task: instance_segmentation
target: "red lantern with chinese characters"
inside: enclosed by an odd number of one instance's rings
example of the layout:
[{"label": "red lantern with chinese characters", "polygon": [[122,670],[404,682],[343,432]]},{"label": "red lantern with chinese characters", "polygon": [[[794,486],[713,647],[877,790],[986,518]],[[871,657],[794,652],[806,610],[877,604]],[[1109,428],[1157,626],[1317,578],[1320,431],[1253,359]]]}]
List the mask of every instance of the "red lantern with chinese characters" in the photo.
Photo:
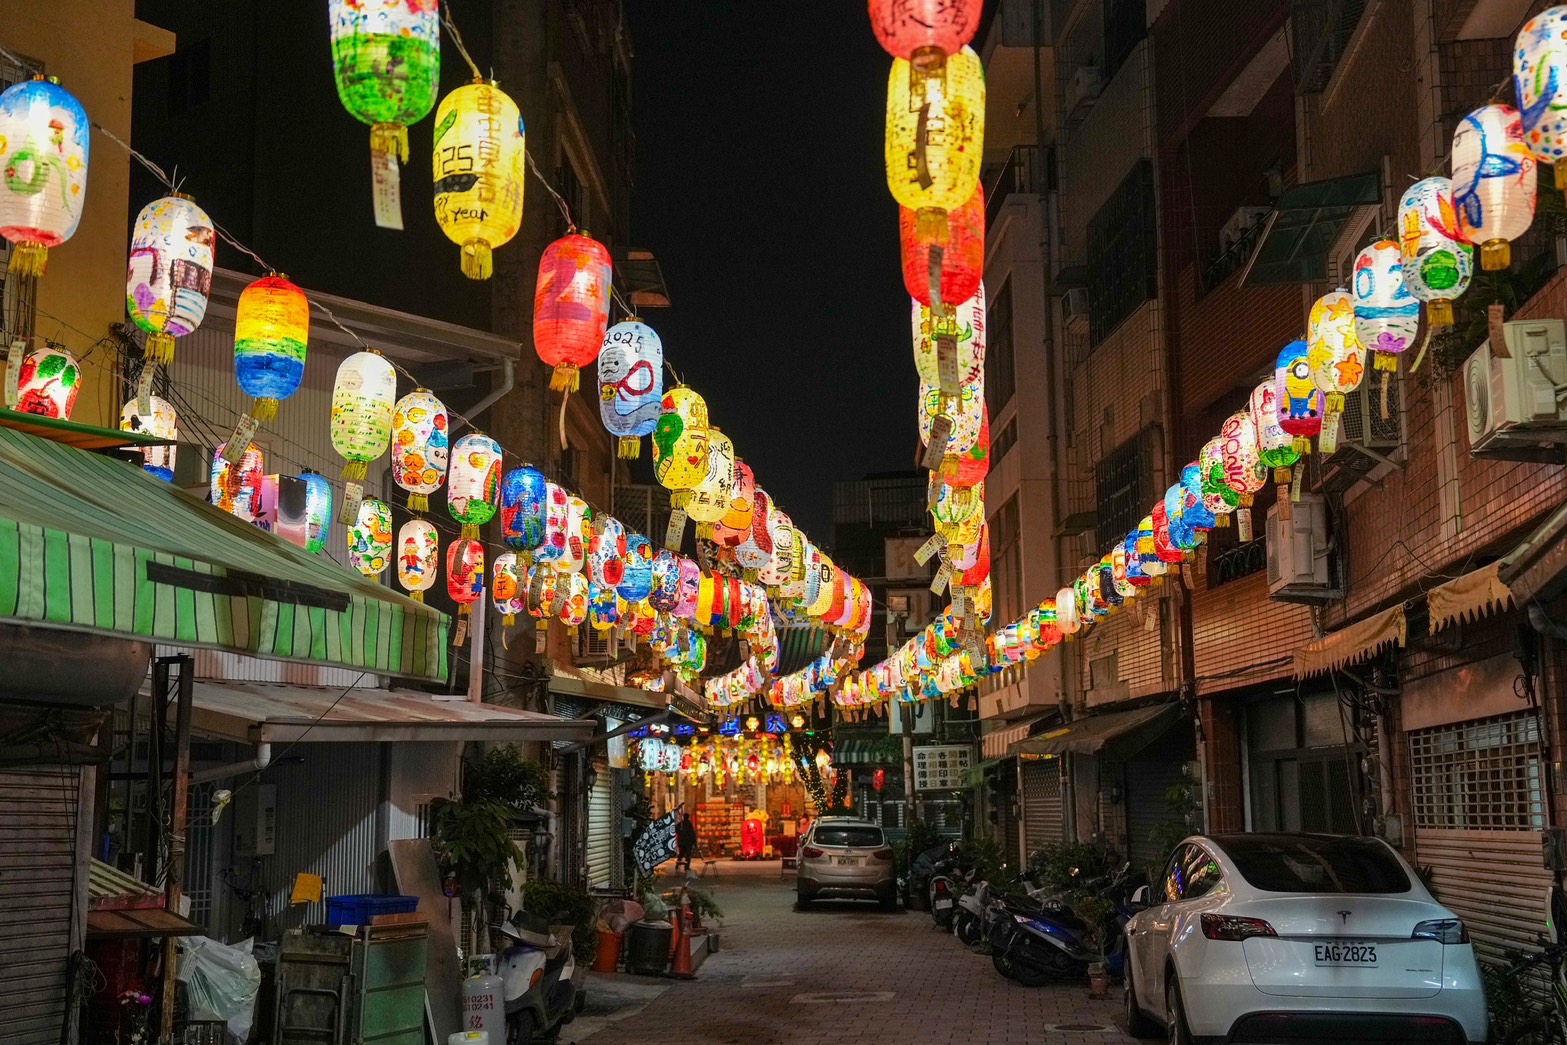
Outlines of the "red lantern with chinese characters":
[{"label": "red lantern with chinese characters", "polygon": [[943,222],[920,222],[918,211],[900,206],[900,243],[903,275],[906,289],[911,297],[927,308],[933,307],[932,288],[939,290],[939,302],[946,306],[956,306],[972,298],[978,290],[983,275],[985,243],[985,195],[982,187],[975,190],[968,202],[961,207],[945,213]]},{"label": "red lantern with chinese characters", "polygon": [[884,769],[878,768],[872,773],[872,782],[874,790],[880,791],[884,788],[886,774]]},{"label": "red lantern with chinese characters", "polygon": [[555,368],[550,387],[558,391],[575,391],[579,386],[579,368],[595,363],[607,330],[611,288],[611,259],[607,249],[584,232],[574,231],[546,247],[539,265],[534,304],[533,334],[536,350],[542,361]]},{"label": "red lantern with chinese characters", "polygon": [[873,30],[880,45],[893,57],[911,60],[925,52],[935,52],[937,57],[952,53],[970,42],[978,30],[983,5],[981,0],[869,0],[869,13]]},{"label": "red lantern with chinese characters", "polygon": [[459,607],[459,616],[471,615],[472,605],[483,596],[485,585],[485,562],[483,546],[476,540],[458,539],[449,545],[447,555],[448,594]]}]

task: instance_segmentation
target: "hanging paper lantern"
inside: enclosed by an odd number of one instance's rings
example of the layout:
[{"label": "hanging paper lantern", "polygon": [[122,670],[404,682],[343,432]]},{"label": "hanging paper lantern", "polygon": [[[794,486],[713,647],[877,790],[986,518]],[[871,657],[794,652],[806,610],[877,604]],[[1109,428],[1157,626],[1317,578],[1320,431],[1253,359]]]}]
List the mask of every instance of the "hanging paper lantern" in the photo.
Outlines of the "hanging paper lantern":
[{"label": "hanging paper lantern", "polygon": [[1217,525],[1217,518],[1214,512],[1207,507],[1204,497],[1201,463],[1194,461],[1183,467],[1181,474],[1181,485],[1184,491],[1183,519],[1186,525],[1198,533],[1199,540]]},{"label": "hanging paper lantern", "polygon": [[211,465],[209,499],[212,504],[247,522],[254,522],[256,518],[255,510],[264,474],[264,459],[261,451],[253,446],[248,448],[237,463],[227,461],[224,457],[227,448],[225,442],[216,448]]},{"label": "hanging paper lantern", "polygon": [[449,458],[449,416],[444,404],[429,390],[419,388],[404,396],[395,404],[392,421],[391,459],[394,482],[408,493],[409,511],[428,511],[428,496],[439,490],[445,480]]},{"label": "hanging paper lantern", "polygon": [[1467,291],[1472,271],[1472,248],[1462,240],[1454,207],[1452,181],[1442,177],[1430,177],[1417,182],[1406,191],[1400,201],[1398,217],[1403,282],[1413,297],[1426,304],[1428,325],[1433,331],[1453,324],[1452,301]]},{"label": "hanging paper lantern", "polygon": [[1387,373],[1397,369],[1397,357],[1413,343],[1419,325],[1419,305],[1404,284],[1402,255],[1398,244],[1390,240],[1380,240],[1363,249],[1356,257],[1353,270],[1354,318],[1355,336],[1365,351],[1372,352],[1375,367]]},{"label": "hanging paper lantern", "polygon": [[672,612],[677,618],[690,619],[694,617],[699,598],[702,575],[700,568],[696,562],[682,557],[679,561],[679,590],[678,601]]},{"label": "hanging paper lantern", "polygon": [[211,218],[186,195],[175,193],[151,202],[141,209],[133,226],[127,276],[127,312],[136,325],[147,333],[143,352],[150,361],[166,364],[173,360],[174,339],[194,331],[202,323],[209,299],[214,262],[215,232]]},{"label": "hanging paper lantern", "polygon": [[651,542],[644,535],[633,533],[625,537],[624,567],[620,583],[616,586],[617,594],[628,603],[638,603],[650,598],[653,590],[653,550]]},{"label": "hanging paper lantern", "polygon": [[759,580],[761,571],[771,563],[773,558],[773,517],[775,513],[769,495],[759,487],[755,487],[752,505],[752,517],[750,529],[735,550],[736,560],[744,570],[756,571]]},{"label": "hanging paper lantern", "polygon": [[1256,432],[1260,459],[1264,465],[1273,470],[1275,482],[1282,485],[1291,481],[1291,469],[1301,456],[1292,439],[1279,424],[1277,393],[1274,381],[1265,381],[1253,391],[1249,406]]},{"label": "hanging paper lantern", "polygon": [[584,232],[574,230],[546,247],[539,265],[534,304],[533,334],[536,351],[543,362],[555,368],[550,387],[558,391],[577,391],[580,369],[594,362],[605,339],[612,284],[611,261],[608,251]]},{"label": "hanging paper lantern", "polygon": [[702,523],[718,523],[731,510],[736,474],[736,462],[734,448],[730,439],[716,428],[709,428],[707,432],[708,464],[707,474],[691,491],[686,510],[690,518]]},{"label": "hanging paper lantern", "polygon": [[74,234],[79,223],[86,194],[89,146],[89,120],[80,102],[60,86],[57,79],[40,77],[14,84],[0,94],[0,206],[0,236],[12,243],[9,270],[21,276],[41,276],[45,272],[48,248],[60,245]]},{"label": "hanging paper lantern", "polygon": [[446,236],[461,247],[461,270],[468,279],[489,279],[493,270],[493,250],[509,242],[520,228],[523,211],[525,171],[525,129],[517,104],[494,84],[477,81],[454,89],[440,102],[433,134],[434,204],[437,220]]},{"label": "hanging paper lantern", "polygon": [[1307,342],[1294,341],[1286,345],[1277,358],[1275,370],[1275,383],[1280,427],[1294,439],[1294,448],[1302,454],[1310,451],[1310,439],[1316,436],[1322,428],[1324,403],[1323,394],[1313,382],[1311,366],[1308,361]]},{"label": "hanging paper lantern", "polygon": [[1221,427],[1220,435],[1225,483],[1237,495],[1237,511],[1238,537],[1242,542],[1251,541],[1251,517],[1250,510],[1254,496],[1266,486],[1267,468],[1261,459],[1256,426],[1249,409],[1232,414]]},{"label": "hanging paper lantern", "polygon": [[1542,162],[1554,164],[1556,188],[1567,189],[1567,50],[1562,47],[1567,37],[1567,7],[1557,6],[1543,11],[1525,23],[1516,40],[1513,55],[1514,79],[1525,141],[1531,153]]},{"label": "hanging paper lantern", "polygon": [[122,409],[120,417],[120,429],[171,441],[167,445],[148,447],[141,450],[144,470],[165,481],[173,481],[177,447],[174,442],[178,437],[178,417],[173,407],[159,396],[148,396],[149,414],[139,414],[137,399],[129,400]]},{"label": "hanging paper lantern", "polygon": [[556,613],[556,598],[565,591],[567,574],[561,572],[549,563],[536,563],[531,573],[527,593],[528,614],[540,622],[539,627],[542,631],[546,626],[545,620]]},{"label": "hanging paper lantern", "polygon": [[542,474],[532,467],[525,466],[509,470],[500,481],[500,513],[502,525],[502,541],[507,547],[524,552],[531,552],[540,547],[546,540],[548,485]]},{"label": "hanging paper lantern", "polygon": [[[283,275],[273,274],[249,284],[241,294],[235,314],[235,367],[237,380],[242,391],[256,399],[252,414],[261,423],[275,418],[279,401],[292,395],[299,387],[305,367],[309,322],[309,304],[303,292]],[[376,357],[390,373],[390,365]]]},{"label": "hanging paper lantern", "polygon": [[331,483],[323,476],[312,471],[306,471],[297,477],[306,487],[305,511],[306,527],[306,551],[317,555],[324,550],[328,539],[332,519],[333,491]]},{"label": "hanging paper lantern", "polygon": [[972,49],[966,46],[949,54],[940,75],[922,76],[903,58],[894,59],[887,92],[885,148],[886,173],[890,191],[899,204],[918,213],[917,222],[931,233],[945,223],[944,212],[962,208],[978,188],[983,149],[985,108],[985,83],[982,62]]},{"label": "hanging paper lantern", "polygon": [[348,461],[342,473],[346,480],[363,482],[368,472],[368,465],[385,453],[390,443],[396,392],[396,372],[383,356],[373,351],[360,351],[344,359],[337,370],[331,405],[331,439],[334,449]]},{"label": "hanging paper lantern", "polygon": [[627,541],[624,526],[612,517],[605,516],[601,518],[593,528],[588,555],[588,578],[602,589],[613,589],[620,584],[624,576]]},{"label": "hanging paper lantern", "polygon": [[947,441],[944,456],[957,457],[972,449],[978,441],[985,417],[984,389],[982,385],[964,384],[959,395],[953,399],[943,396],[938,386],[921,381],[919,388],[919,432],[922,443],[928,446],[936,418],[945,414],[951,422],[951,431]]},{"label": "hanging paper lantern", "polygon": [[1536,203],[1536,162],[1524,141],[1524,131],[1519,112],[1509,105],[1489,104],[1471,112],[1459,123],[1452,145],[1453,193],[1460,238],[1480,248],[1482,269],[1489,271],[1505,269],[1510,265],[1510,241],[1521,237],[1532,224]]},{"label": "hanging paper lantern", "polygon": [[933,278],[943,306],[967,301],[980,291],[984,265],[986,211],[984,190],[980,186],[962,207],[947,211],[940,225],[926,222],[923,228],[916,211],[900,206],[900,245],[905,289],[918,304],[927,308],[932,307]]},{"label": "hanging paper lantern", "polygon": [[604,336],[598,357],[598,371],[601,421],[611,434],[619,437],[618,457],[632,459],[640,455],[640,438],[653,433],[660,420],[663,395],[663,352],[661,340],[652,328],[633,317],[610,328]]},{"label": "hanging paper lantern", "polygon": [[569,507],[568,494],[554,483],[545,481],[545,507],[544,540],[534,551],[535,562],[557,562],[564,557],[566,548]]},{"label": "hanging paper lantern", "polygon": [[477,540],[462,538],[449,543],[446,556],[448,596],[458,605],[459,616],[469,616],[472,611],[472,605],[483,596],[485,581],[485,559],[483,547]]},{"label": "hanging paper lantern", "polygon": [[585,566],[590,537],[589,531],[591,510],[585,501],[574,495],[567,495],[567,513],[565,553],[558,565],[560,569],[570,573],[582,572]]},{"label": "hanging paper lantern", "polygon": [[19,397],[16,409],[21,412],[62,420],[68,420],[80,389],[80,367],[74,355],[62,347],[42,343],[26,354],[19,369],[18,382]]},{"label": "hanging paper lantern", "polygon": [[973,446],[967,450],[950,457],[944,457],[941,473],[945,482],[956,487],[971,487],[984,481],[988,474],[990,462],[990,424],[987,404],[981,402],[981,421],[979,434]]},{"label": "hanging paper lantern", "polygon": [[1225,481],[1224,438],[1221,434],[1209,440],[1203,447],[1199,455],[1199,463],[1204,504],[1210,512],[1215,513],[1217,527],[1229,527],[1229,518],[1240,502],[1240,494]]},{"label": "hanging paper lantern", "polygon": [[412,519],[400,528],[397,539],[397,578],[400,585],[415,601],[424,602],[423,593],[433,587],[437,576],[439,561],[439,535],[433,524],[423,519]]},{"label": "hanging paper lantern", "polygon": [[754,506],[756,487],[753,470],[744,462],[737,459],[735,467],[735,478],[727,509],[715,526],[715,538],[722,548],[736,548],[749,535],[755,515]]},{"label": "hanging paper lantern", "polygon": [[653,434],[653,450],[655,477],[660,484],[671,490],[680,491],[692,489],[707,476],[709,464],[709,417],[707,407],[701,396],[685,386],[679,386],[665,393],[662,399],[660,416]]},{"label": "hanging paper lantern", "polygon": [[1059,590],[1054,601],[1057,626],[1063,637],[1067,637],[1077,633],[1081,626],[1075,592],[1072,587],[1065,587]]},{"label": "hanging paper lantern", "polygon": [[412,0],[406,3],[365,4],[362,0],[329,0],[329,18],[334,75],[338,96],[348,113],[370,127],[370,151],[408,162],[407,126],[425,118],[433,106],[439,85],[440,55],[438,0]]},{"label": "hanging paper lantern", "polygon": [[1353,298],[1345,291],[1334,291],[1318,299],[1312,307],[1308,324],[1308,356],[1313,383],[1327,395],[1322,428],[1322,450],[1330,454],[1336,449],[1339,423],[1345,404],[1345,395],[1360,386],[1365,370],[1364,350],[1358,340],[1355,330]]},{"label": "hanging paper lantern", "polygon": [[590,609],[592,586],[587,577],[580,573],[573,573],[565,576],[561,583],[563,590],[560,600],[561,606],[558,617],[564,625],[574,629],[582,624],[588,617]]},{"label": "hanging paper lantern", "polygon": [[980,25],[982,0],[869,0],[869,14],[877,40],[886,51],[896,58],[911,59],[925,52],[935,52],[936,57],[951,54],[972,40]]},{"label": "hanging paper lantern", "polygon": [[587,600],[587,619],[590,626],[596,631],[608,631],[620,622],[619,602],[613,590],[604,588],[589,582]]},{"label": "hanging paper lantern", "polygon": [[[771,549],[766,562],[758,568],[758,578],[765,586],[778,587],[787,581],[792,574],[796,537],[791,518],[768,499],[766,520],[767,542]],[[758,490],[758,500],[759,504],[765,492]],[[753,537],[760,549],[762,543]]]},{"label": "hanging paper lantern", "polygon": [[350,566],[365,576],[374,577],[384,572],[389,565],[393,550],[392,518],[390,508],[385,502],[372,498],[365,498],[361,503],[358,514],[347,535]]},{"label": "hanging paper lantern", "polygon": [[518,614],[524,611],[525,605],[521,597],[521,583],[516,552],[504,552],[496,557],[492,566],[491,597],[496,611],[501,614],[503,627],[512,626]]},{"label": "hanging paper lantern", "polygon": [[955,363],[958,383],[982,386],[984,378],[987,308],[984,286],[980,282],[971,296],[958,305],[952,307],[942,306],[946,316],[938,316],[929,308],[916,301],[911,302],[913,343],[916,368],[922,384],[939,387],[940,379],[938,337],[945,334],[951,337],[956,348]]},{"label": "hanging paper lantern", "polygon": [[462,538],[473,541],[479,534],[479,528],[490,521],[496,513],[499,503],[499,490],[502,449],[494,439],[480,433],[472,433],[459,439],[453,447],[448,490],[448,508],[451,515],[462,527]]},{"label": "hanging paper lantern", "polygon": [[651,584],[649,593],[646,597],[655,610],[665,613],[672,612],[679,604],[680,582],[680,558],[668,549],[662,549],[653,557],[650,567]]}]

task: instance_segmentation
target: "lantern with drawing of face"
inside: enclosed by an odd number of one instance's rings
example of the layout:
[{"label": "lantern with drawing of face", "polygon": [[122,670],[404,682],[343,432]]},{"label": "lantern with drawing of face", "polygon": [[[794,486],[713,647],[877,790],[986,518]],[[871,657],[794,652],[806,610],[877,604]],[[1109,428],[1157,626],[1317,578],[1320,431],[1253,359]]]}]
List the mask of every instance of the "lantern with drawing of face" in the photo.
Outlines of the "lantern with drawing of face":
[{"label": "lantern with drawing of face", "polygon": [[716,428],[709,428],[707,432],[708,468],[706,476],[692,489],[686,508],[689,517],[701,523],[717,523],[732,510],[732,501],[735,491],[736,466],[734,448],[730,439]]},{"label": "lantern with drawing of face", "polygon": [[424,602],[424,592],[433,587],[439,569],[439,537],[435,527],[425,519],[413,519],[403,525],[399,531],[396,544],[397,578],[400,586],[416,601]]},{"label": "lantern with drawing of face", "polygon": [[453,447],[448,488],[448,508],[451,515],[461,526],[464,539],[473,540],[478,537],[479,529],[495,516],[499,503],[502,451],[498,441],[480,433],[471,433],[458,440]]},{"label": "lantern with drawing of face", "polygon": [[[202,323],[209,301],[216,234],[210,217],[187,196],[175,192],[143,206],[133,226],[127,277],[127,312],[135,324],[148,334],[142,350],[150,361],[165,364],[172,362],[175,339],[192,332]],[[253,395],[261,396],[246,386],[246,375],[240,363],[236,345],[236,364],[242,388]],[[298,345],[301,364],[305,345]]]},{"label": "lantern with drawing of face", "polygon": [[662,412],[664,360],[661,340],[654,330],[634,317],[615,325],[606,332],[598,357],[599,404],[601,420],[610,434],[618,437],[618,457],[635,459],[640,453],[640,438],[654,433]]},{"label": "lantern with drawing of face", "polygon": [[365,576],[375,577],[384,572],[390,563],[393,550],[392,518],[390,508],[385,502],[372,498],[365,498],[361,503],[357,517],[347,533],[349,564]]},{"label": "lantern with drawing of face", "polygon": [[394,482],[408,493],[409,511],[428,511],[428,497],[444,484],[449,462],[449,416],[444,404],[428,390],[419,388],[404,396],[395,404],[392,419],[391,462]]}]

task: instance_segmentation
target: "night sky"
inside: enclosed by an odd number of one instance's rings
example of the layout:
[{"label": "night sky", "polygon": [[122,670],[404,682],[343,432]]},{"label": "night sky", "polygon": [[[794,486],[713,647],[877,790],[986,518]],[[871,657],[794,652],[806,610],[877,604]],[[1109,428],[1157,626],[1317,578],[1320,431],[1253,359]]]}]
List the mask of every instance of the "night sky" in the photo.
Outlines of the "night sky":
[{"label": "night sky", "polygon": [[644,316],[661,334],[669,362],[708,402],[713,423],[729,434],[763,486],[819,544],[830,540],[831,483],[876,471],[909,469],[918,446],[915,418],[917,383],[910,347],[909,304],[900,276],[897,207],[885,185],[882,151],[886,81],[891,59],[877,46],[863,3],[640,3],[626,4],[634,50],[633,99],[638,171],[632,206],[633,245],[652,250],[659,259],[675,306]]}]

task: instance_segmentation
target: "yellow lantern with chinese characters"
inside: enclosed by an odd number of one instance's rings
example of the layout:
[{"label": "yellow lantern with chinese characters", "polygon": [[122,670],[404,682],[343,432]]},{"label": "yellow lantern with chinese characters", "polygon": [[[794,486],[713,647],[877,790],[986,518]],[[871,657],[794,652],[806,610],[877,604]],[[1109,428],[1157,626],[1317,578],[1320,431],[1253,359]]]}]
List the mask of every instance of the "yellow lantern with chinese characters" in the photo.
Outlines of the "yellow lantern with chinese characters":
[{"label": "yellow lantern with chinese characters", "polygon": [[434,205],[438,222],[446,236],[461,247],[462,274],[476,280],[492,276],[492,250],[510,241],[520,228],[523,211],[525,164],[525,130],[517,104],[496,85],[478,79],[451,92],[440,102],[433,134]]},{"label": "yellow lantern with chinese characters", "polygon": [[920,224],[939,236],[946,230],[946,212],[961,208],[973,195],[978,186],[984,143],[985,97],[984,69],[978,55],[967,46],[948,56],[940,75],[928,75],[901,57],[894,60],[888,83],[885,143],[886,174],[890,191],[899,204],[918,213]]}]

